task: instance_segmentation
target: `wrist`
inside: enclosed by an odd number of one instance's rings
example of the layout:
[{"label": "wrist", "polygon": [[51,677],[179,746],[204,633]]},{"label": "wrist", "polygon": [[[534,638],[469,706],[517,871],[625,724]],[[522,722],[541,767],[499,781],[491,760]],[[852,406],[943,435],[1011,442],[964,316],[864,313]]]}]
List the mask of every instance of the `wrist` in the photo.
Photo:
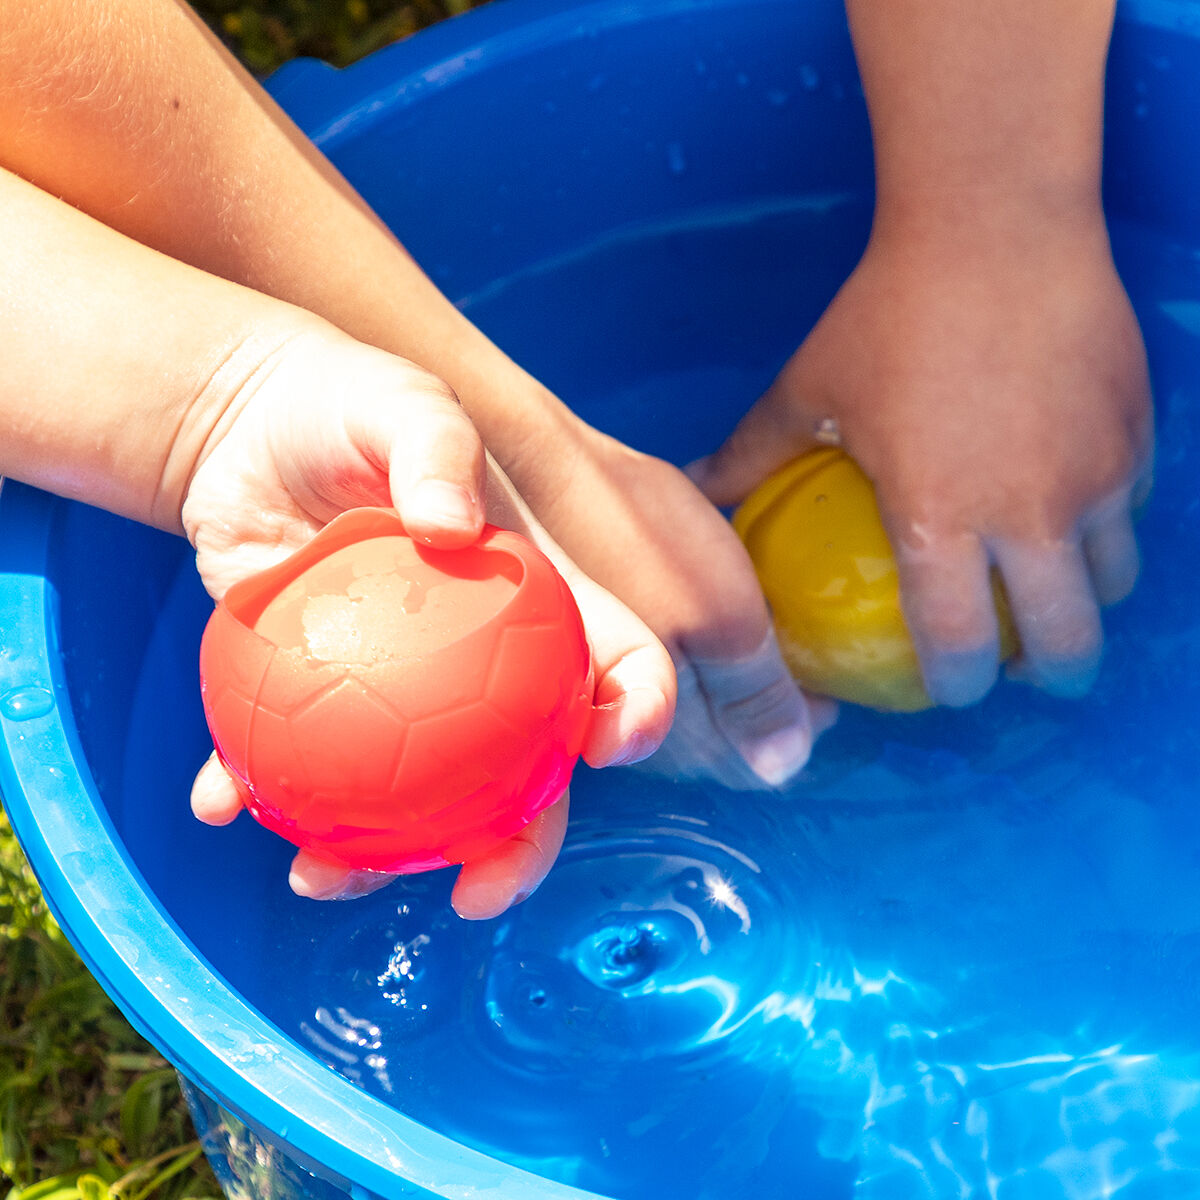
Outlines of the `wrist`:
[{"label": "wrist", "polygon": [[948,221],[973,204],[1027,205],[1039,210],[1098,206],[1107,50],[1114,9],[1113,0],[1007,0],[993,5],[963,4],[958,0],[847,0],[847,9],[871,122],[878,201],[883,212],[921,207]]},{"label": "wrist", "polygon": [[0,419],[0,472],[28,483],[173,531],[180,530],[180,505],[192,465],[217,419],[224,398],[239,390],[229,380],[241,363],[263,358],[244,348],[294,326],[297,310],[163,256],[119,234],[17,176],[0,169],[0,202],[12,231],[0,256]]},{"label": "wrist", "polygon": [[484,371],[458,373],[451,381],[465,410],[475,424],[489,450],[510,478],[521,488],[521,479],[530,475],[540,477],[545,473],[548,453],[556,459],[570,443],[579,420],[556,395],[508,358],[498,353]]},{"label": "wrist", "polygon": [[1070,184],[1019,186],[1008,184],[945,187],[883,192],[877,198],[871,237],[874,248],[907,246],[914,252],[977,256],[1046,253],[1050,247],[1067,244],[1081,251],[1093,250],[1108,254],[1107,228],[1098,187]]},{"label": "wrist", "polygon": [[318,342],[314,353],[319,355],[324,323],[311,315],[253,293],[243,293],[250,302],[244,320],[236,322],[223,337],[210,343],[196,362],[192,388],[181,404],[180,416],[164,456],[149,523],[174,531],[184,528],[183,510],[194,478],[214,450],[220,444],[262,386],[289,356],[296,355],[305,342]]},{"label": "wrist", "polygon": [[[1093,136],[1081,134],[1039,147],[1035,131],[1020,128],[1004,136],[992,130],[994,138],[973,131],[953,128],[918,139],[890,139],[903,145],[876,146],[876,206],[879,211],[907,213],[924,210],[948,218],[975,210],[996,214],[1017,213],[1050,214],[1099,211],[1101,200],[1100,136],[1098,126]],[[956,136],[963,145],[955,149]]]}]

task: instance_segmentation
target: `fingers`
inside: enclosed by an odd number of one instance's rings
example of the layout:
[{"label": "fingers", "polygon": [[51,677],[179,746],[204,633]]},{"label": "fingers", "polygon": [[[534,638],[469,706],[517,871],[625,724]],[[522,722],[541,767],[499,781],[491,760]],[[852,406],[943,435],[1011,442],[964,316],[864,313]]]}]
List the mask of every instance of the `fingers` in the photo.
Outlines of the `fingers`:
[{"label": "fingers", "polygon": [[[302,849],[295,857],[289,875],[289,884],[297,895],[314,899],[348,899],[365,895],[393,881],[397,876],[373,871],[354,870],[324,860]],[[241,786],[225,767],[214,751],[198,773],[191,792],[191,807],[196,818],[209,825],[226,825],[233,821],[245,806]]]},{"label": "fingers", "polygon": [[624,765],[642,760],[656,750],[666,736],[674,714],[677,694],[675,672],[669,652],[646,624],[633,611],[582,571],[545,532],[502,470],[494,465],[489,477],[488,508],[492,520],[528,535],[552,561],[565,579],[577,603],[591,650],[595,674],[593,714],[581,755],[593,767]]},{"label": "fingers", "polygon": [[306,850],[300,850],[294,858],[289,874],[288,882],[293,892],[300,897],[318,900],[346,900],[359,898],[380,889],[396,879],[396,875],[377,871],[352,869],[320,858]]},{"label": "fingers", "polygon": [[[460,917],[473,920],[491,919],[528,897],[544,879],[561,848],[566,831],[568,803],[567,795],[535,818],[520,833],[483,857],[462,865],[450,901]],[[294,858],[288,882],[297,895],[320,900],[345,900],[363,897],[394,881],[397,875],[365,870],[353,870],[323,860],[302,849]]]},{"label": "fingers", "polygon": [[[565,797],[538,816],[514,838],[482,858],[462,866],[451,901],[459,915],[467,919],[487,919],[528,897],[544,879],[561,847],[566,831],[568,804]],[[295,895],[316,900],[346,900],[365,896],[393,882],[398,876],[388,873],[348,868],[321,858],[304,849],[299,851],[292,862],[288,882]],[[198,773],[191,793],[193,815],[208,825],[229,824],[244,808],[240,787],[214,752]]]},{"label": "fingers", "polygon": [[540,884],[548,873],[562,846],[566,831],[569,801],[566,793],[558,802],[538,815],[516,836],[485,856],[463,865],[452,893],[451,904],[460,917],[470,920],[490,919],[527,898]]},{"label": "fingers", "polygon": [[1078,537],[1034,543],[997,539],[992,554],[1003,576],[1021,644],[1021,655],[1009,672],[1057,695],[1074,698],[1088,691],[1098,673],[1103,639],[1100,607],[1115,604],[1131,594],[1141,568],[1133,516],[1148,494],[1151,469],[1148,462],[1131,482],[1094,505],[1080,521]]},{"label": "fingers", "polygon": [[962,707],[980,701],[996,680],[999,651],[999,629],[989,578],[988,554],[975,536],[965,534],[915,545],[909,539],[893,537],[905,619],[921,665],[926,690],[935,704]]},{"label": "fingers", "polygon": [[677,692],[675,672],[668,652],[643,622],[630,609],[577,570],[566,569],[591,645],[596,674],[593,717],[583,746],[583,759],[593,767],[626,765],[643,760],[659,748],[670,729],[675,710]]},{"label": "fingers", "polygon": [[409,407],[402,436],[392,442],[389,470],[389,483],[394,504],[411,536],[432,546],[449,549],[469,544],[479,537],[484,524],[485,456],[483,445],[474,425],[448,389],[438,386]]},{"label": "fingers", "polygon": [[1118,602],[1132,590],[1140,564],[1131,516],[1125,504],[1111,505],[1090,521],[1083,538],[1034,543],[996,539],[989,555],[976,537],[967,535],[913,552],[901,546],[897,552],[906,621],[920,660],[926,688],[935,703],[957,707],[973,704],[989,691],[998,672],[999,630],[989,572],[992,562],[1000,572],[1021,651],[1009,674],[1061,697],[1079,697],[1092,686],[1099,668],[1103,639],[1100,606]]},{"label": "fingers", "polygon": [[386,471],[390,498],[412,537],[445,550],[472,543],[481,533],[485,517],[486,456],[479,433],[447,384],[414,364],[368,347],[354,347],[357,353],[368,358],[361,378],[353,378],[355,395],[347,395],[343,410],[352,445],[369,460],[381,464]]},{"label": "fingers", "polygon": [[244,804],[241,788],[214,751],[197,774],[191,793],[191,806],[194,816],[203,823],[218,826],[226,825],[233,821],[243,808]]},{"label": "fingers", "polygon": [[1096,597],[1101,605],[1112,605],[1125,598],[1133,589],[1140,571],[1140,558],[1129,503],[1123,500],[1115,505],[1106,505],[1086,524],[1083,539],[1083,548]]},{"label": "fingers", "polygon": [[[708,733],[710,769],[719,777],[727,780],[748,768],[757,784],[780,788],[807,764],[816,734],[808,702],[796,684],[781,657],[773,630],[766,637],[752,654],[735,658],[689,657],[680,673],[688,676],[687,686],[697,688],[704,698],[704,706],[690,706],[689,713],[705,712],[719,736],[716,740]],[[698,742],[706,736],[702,730],[679,729],[680,741]],[[734,762],[721,762],[722,755],[713,753],[722,744],[734,753]]]},{"label": "fingers", "polygon": [[252,371],[194,469],[180,514],[185,530],[196,549],[198,570],[211,594],[217,598],[241,578],[276,564],[307,542],[322,526],[350,507],[393,505],[415,539],[445,550],[467,545],[478,539],[484,524],[485,455],[479,434],[448,386],[417,365],[321,326],[295,337],[260,370]]},{"label": "fingers", "polygon": [[1102,634],[1098,603],[1082,546],[1073,540],[1039,545],[999,543],[994,548],[995,559],[1002,573],[1021,644],[1021,657],[1013,672],[1059,697],[1083,696],[1093,683],[1099,668]]},{"label": "fingers", "polygon": [[[528,897],[545,878],[561,848],[567,825],[568,800],[567,795],[535,818],[520,833],[485,856],[463,865],[450,898],[457,915],[470,920],[491,919]],[[289,875],[289,885],[298,896],[319,900],[348,900],[363,897],[395,881],[398,876],[382,872],[349,869],[302,850],[295,855]]]}]

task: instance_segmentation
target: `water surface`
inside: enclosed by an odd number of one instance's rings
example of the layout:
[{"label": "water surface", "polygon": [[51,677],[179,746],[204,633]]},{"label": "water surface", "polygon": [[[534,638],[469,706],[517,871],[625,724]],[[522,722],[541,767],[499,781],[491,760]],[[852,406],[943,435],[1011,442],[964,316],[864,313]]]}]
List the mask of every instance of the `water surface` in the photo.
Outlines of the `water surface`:
[{"label": "water surface", "polygon": [[[176,915],[202,952],[291,1038],[369,1091],[445,1133],[536,1172],[621,1200],[972,1197],[1162,1200],[1200,1195],[1200,807],[1197,787],[1200,537],[1196,480],[1200,253],[1135,226],[1115,226],[1115,246],[1150,345],[1159,410],[1158,486],[1140,525],[1146,567],[1136,595],[1108,616],[1108,652],[1098,687],[1082,702],[1057,701],[1006,683],[970,712],[886,716],[850,709],[788,792],[758,796],[651,778],[631,770],[577,773],[568,846],[544,887],[525,904],[493,923],[463,924],[448,911],[448,873],[413,878],[355,904],[318,905],[287,896],[282,881],[289,849],[243,820],[232,830],[198,830],[172,815],[195,854],[229,880],[219,901],[200,895]],[[746,211],[701,213],[676,227],[618,231],[589,249],[462,301],[469,314],[598,425],[680,463],[715,446],[823,308],[856,256],[867,222],[860,199],[832,196]],[[206,606],[192,579],[180,577],[144,671],[125,762],[126,793],[164,783],[145,774],[164,735],[179,739],[181,783],[207,750],[198,714],[164,734],[163,681],[187,669],[177,630],[195,627]],[[533,348],[520,343],[528,305],[549,312],[571,302],[588,318]]]}]

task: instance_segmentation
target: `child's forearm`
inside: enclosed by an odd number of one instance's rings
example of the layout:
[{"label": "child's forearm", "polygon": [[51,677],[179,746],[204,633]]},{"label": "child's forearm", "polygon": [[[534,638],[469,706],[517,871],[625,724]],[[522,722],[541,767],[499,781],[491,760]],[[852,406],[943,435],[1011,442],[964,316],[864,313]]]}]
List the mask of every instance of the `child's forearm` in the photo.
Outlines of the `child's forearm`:
[{"label": "child's forearm", "polygon": [[1098,198],[1105,63],[1115,4],[1108,0],[846,0],[870,114],[875,145],[879,216],[918,222],[974,218],[1005,206],[1096,207]]},{"label": "child's forearm", "polygon": [[187,262],[315,312],[355,337],[418,362],[451,384],[497,454],[520,447],[522,425],[557,411],[554,400],[456,311],[346,184],[184,5],[170,0],[39,0],[0,33],[0,162],[133,238]]},{"label": "child's forearm", "polygon": [[[169,0],[42,0],[8,23],[0,37],[0,163],[110,226],[169,255],[263,291],[317,289],[321,274],[332,271],[346,279],[368,273],[369,253],[386,234],[293,128],[254,103],[238,81],[255,86],[185,5]],[[350,236],[345,244],[320,236],[334,212]]]},{"label": "child's forearm", "polygon": [[179,510],[194,463],[229,402],[278,347],[313,320],[286,306],[167,258],[116,233],[10,173],[0,170],[0,459],[1,473],[172,531],[180,531]]}]

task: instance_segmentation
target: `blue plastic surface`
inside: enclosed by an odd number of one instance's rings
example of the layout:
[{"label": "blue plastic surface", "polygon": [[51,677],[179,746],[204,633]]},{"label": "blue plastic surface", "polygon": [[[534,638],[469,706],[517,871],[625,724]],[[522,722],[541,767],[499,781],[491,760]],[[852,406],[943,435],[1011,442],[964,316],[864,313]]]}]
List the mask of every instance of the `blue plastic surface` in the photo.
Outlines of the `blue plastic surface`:
[{"label": "blue plastic surface", "polygon": [[[225,830],[198,826],[187,811],[189,781],[208,751],[196,680],[197,643],[209,610],[183,542],[10,483],[0,491],[0,788],[52,907],[94,972],[138,1027],[181,1069],[229,1190],[314,1197],[693,1198],[1191,1197],[1200,1194],[1200,944],[1198,724],[1200,529],[1196,488],[1200,346],[1200,156],[1188,152],[1200,107],[1200,4],[1159,0],[1122,7],[1111,56],[1105,190],[1119,264],[1144,322],[1159,406],[1158,489],[1141,526],[1146,571],[1135,597],[1109,617],[1109,655],[1095,695],[1069,706],[1006,684],[973,712],[891,718],[849,711],[795,790],[767,801],[617,772],[579,775],[567,850],[542,892],[504,920],[468,927],[446,914],[447,877],[419,878],[353,905],[315,905],[286,892],[288,847],[244,819]],[[714,446],[818,316],[862,248],[872,203],[868,131],[841,8],[834,0],[610,0],[581,4],[504,0],[389,49],[345,72],[299,62],[272,81],[277,94],[449,293],[485,330],[598,426],[680,463]]]}]

